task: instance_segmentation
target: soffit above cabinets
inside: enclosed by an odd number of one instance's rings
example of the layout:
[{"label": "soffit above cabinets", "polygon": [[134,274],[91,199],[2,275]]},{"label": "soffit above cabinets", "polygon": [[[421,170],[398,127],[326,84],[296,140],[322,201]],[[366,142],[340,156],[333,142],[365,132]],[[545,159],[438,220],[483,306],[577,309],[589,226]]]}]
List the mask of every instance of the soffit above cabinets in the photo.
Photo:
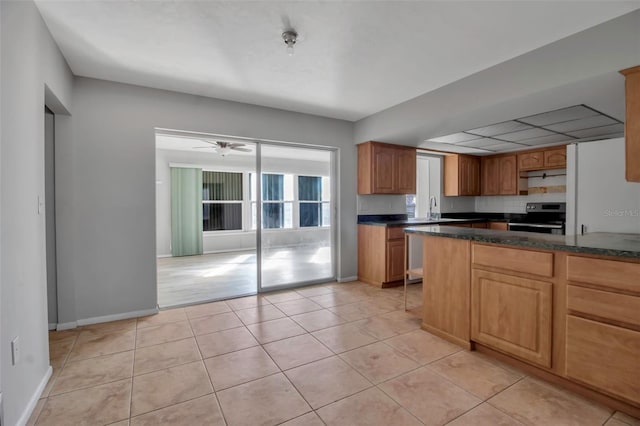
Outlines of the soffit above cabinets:
[{"label": "soffit above cabinets", "polygon": [[579,142],[597,139],[618,137],[624,134],[624,123],[598,111],[586,105],[577,105],[569,107],[555,110],[463,131],[426,140],[420,147],[448,151],[458,153],[481,154],[487,154],[519,150],[540,146],[565,142]]}]

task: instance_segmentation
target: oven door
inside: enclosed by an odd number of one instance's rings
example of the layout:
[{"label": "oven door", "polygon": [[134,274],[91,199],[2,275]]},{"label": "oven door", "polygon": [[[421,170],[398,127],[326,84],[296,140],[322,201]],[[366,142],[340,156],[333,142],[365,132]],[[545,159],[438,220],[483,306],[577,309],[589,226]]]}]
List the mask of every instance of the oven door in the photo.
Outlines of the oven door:
[{"label": "oven door", "polygon": [[564,229],[564,225],[560,224],[551,224],[529,223],[509,223],[507,228],[511,231],[533,232],[538,233],[555,234],[564,235],[565,231]]}]

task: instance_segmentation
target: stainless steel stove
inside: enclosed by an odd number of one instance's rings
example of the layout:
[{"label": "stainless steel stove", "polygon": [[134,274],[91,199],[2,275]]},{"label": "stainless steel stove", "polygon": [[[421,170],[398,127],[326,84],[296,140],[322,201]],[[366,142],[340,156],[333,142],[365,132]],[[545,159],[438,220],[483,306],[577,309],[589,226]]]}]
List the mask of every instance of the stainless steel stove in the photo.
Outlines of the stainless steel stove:
[{"label": "stainless steel stove", "polygon": [[514,231],[520,231],[565,235],[566,203],[527,203],[526,208],[527,213],[525,218],[511,220],[508,224],[508,229]]}]

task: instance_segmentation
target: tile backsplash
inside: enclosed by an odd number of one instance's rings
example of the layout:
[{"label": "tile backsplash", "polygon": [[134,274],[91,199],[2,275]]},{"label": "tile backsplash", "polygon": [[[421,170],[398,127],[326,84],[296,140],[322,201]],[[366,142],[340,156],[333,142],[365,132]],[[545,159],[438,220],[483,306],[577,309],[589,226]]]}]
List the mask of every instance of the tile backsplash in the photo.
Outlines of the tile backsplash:
[{"label": "tile backsplash", "polygon": [[406,195],[357,195],[357,214],[406,214]]}]

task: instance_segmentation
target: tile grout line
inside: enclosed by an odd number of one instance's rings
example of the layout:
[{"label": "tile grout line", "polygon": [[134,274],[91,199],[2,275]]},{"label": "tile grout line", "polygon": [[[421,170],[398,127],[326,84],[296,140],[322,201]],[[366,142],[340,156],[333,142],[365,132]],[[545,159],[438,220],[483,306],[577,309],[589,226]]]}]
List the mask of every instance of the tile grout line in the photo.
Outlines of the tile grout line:
[{"label": "tile grout line", "polygon": [[135,327],[134,344],[134,355],[131,374],[132,374],[131,380],[130,397],[129,412],[128,421],[130,425],[133,413],[132,410],[133,405],[134,391],[134,387],[135,361],[138,348],[137,346],[138,326],[137,328],[138,323],[138,319],[136,319]]}]

